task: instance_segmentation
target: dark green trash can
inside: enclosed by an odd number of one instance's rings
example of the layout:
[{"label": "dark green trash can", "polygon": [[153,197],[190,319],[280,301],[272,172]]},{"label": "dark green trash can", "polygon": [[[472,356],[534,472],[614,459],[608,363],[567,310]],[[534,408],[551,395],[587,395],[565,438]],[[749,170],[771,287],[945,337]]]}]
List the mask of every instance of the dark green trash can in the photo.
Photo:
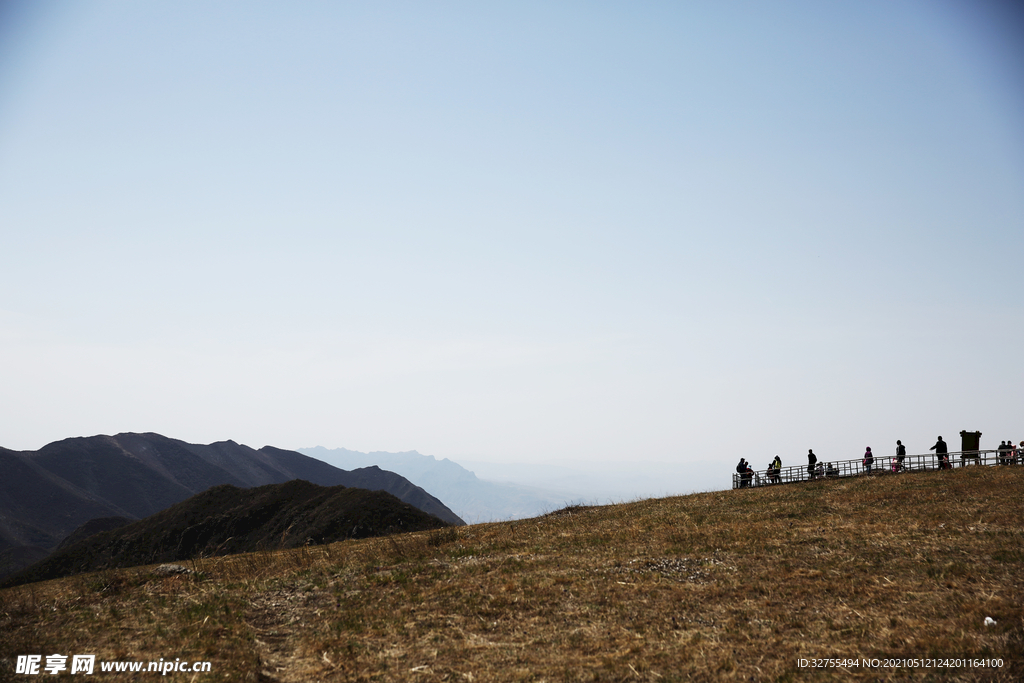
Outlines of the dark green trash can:
[{"label": "dark green trash can", "polygon": [[962,453],[961,458],[962,462],[972,458],[976,463],[979,459],[980,441],[981,432],[975,432],[961,431],[960,434],[962,442],[961,449]]}]

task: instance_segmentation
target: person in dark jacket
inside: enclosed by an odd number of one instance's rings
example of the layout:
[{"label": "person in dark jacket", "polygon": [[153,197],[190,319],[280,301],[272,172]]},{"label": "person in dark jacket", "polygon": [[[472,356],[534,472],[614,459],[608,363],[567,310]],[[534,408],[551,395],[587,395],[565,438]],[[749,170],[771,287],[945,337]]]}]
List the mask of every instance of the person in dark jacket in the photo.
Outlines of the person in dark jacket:
[{"label": "person in dark jacket", "polygon": [[936,444],[932,446],[929,450],[934,450],[936,453],[937,463],[939,469],[945,469],[949,467],[948,456],[948,448],[946,443],[941,436],[938,436]]},{"label": "person in dark jacket", "polygon": [[740,481],[740,486],[741,488],[750,486],[753,471],[746,462],[744,458],[741,458],[736,468],[737,473],[741,474]]},{"label": "person in dark jacket", "polygon": [[899,439],[897,440],[896,455],[896,471],[904,471],[905,469],[904,461],[906,456],[906,449]]},{"label": "person in dark jacket", "polygon": [[807,470],[809,479],[815,479],[815,466],[817,462],[817,458],[812,449],[808,449],[808,463]]},{"label": "person in dark jacket", "polygon": [[871,473],[874,460],[872,452],[870,447],[867,447],[862,463],[867,474]]}]

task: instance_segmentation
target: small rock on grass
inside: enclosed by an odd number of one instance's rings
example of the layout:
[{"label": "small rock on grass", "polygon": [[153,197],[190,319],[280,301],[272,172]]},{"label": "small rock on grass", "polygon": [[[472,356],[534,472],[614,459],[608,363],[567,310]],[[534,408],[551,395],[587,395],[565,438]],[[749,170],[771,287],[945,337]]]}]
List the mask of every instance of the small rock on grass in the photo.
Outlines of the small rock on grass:
[{"label": "small rock on grass", "polygon": [[153,573],[158,576],[188,575],[193,573],[193,571],[181,565],[175,564],[161,564],[153,570]]}]

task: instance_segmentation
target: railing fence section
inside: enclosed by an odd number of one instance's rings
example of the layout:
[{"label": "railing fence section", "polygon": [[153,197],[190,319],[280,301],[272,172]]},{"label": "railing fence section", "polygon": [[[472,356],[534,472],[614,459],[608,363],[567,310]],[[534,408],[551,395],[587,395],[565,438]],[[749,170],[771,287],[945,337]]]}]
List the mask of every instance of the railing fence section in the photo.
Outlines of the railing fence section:
[{"label": "railing fence section", "polygon": [[1024,464],[1024,454],[1017,451],[977,450],[950,452],[943,457],[934,453],[907,455],[900,464],[896,455],[879,456],[875,455],[870,470],[863,464],[863,458],[828,462],[819,461],[811,471],[807,465],[782,467],[778,472],[770,469],[752,471],[745,474],[733,473],[733,488],[756,487],[821,479],[893,473],[904,471],[917,471],[960,468],[970,466],[987,466]]}]

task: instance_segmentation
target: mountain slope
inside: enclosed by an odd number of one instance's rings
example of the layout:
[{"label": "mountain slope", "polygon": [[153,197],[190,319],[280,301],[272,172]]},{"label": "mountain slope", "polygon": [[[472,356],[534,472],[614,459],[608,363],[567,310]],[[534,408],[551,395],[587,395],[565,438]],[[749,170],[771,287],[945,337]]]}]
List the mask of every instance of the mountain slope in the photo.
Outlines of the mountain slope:
[{"label": "mountain slope", "polygon": [[362,538],[400,531],[417,531],[444,527],[446,523],[400,500],[389,493],[341,486],[323,487],[301,480],[293,480],[285,483],[242,489],[229,485],[217,486],[139,521],[95,534],[60,549],[47,558],[9,578],[5,585],[15,585],[103,569],[184,560],[197,556],[221,555],[272,549],[291,548],[311,543],[321,544],[352,538]]},{"label": "mountain slope", "polygon": [[0,480],[0,537],[12,545],[33,545],[51,549],[64,537],[87,520],[98,517],[128,515],[128,513],[112,503],[98,499],[89,492],[40,466],[31,455],[0,449],[0,471],[4,472]]},{"label": "mountain slope", "polygon": [[78,528],[67,537],[57,546],[56,550],[60,550],[77,543],[102,532],[115,530],[132,523],[133,520],[123,517],[108,517],[104,518],[98,518],[90,520]]},{"label": "mountain slope", "polygon": [[15,680],[17,656],[31,653],[96,653],[96,662],[149,661],[167,653],[195,654],[188,659],[211,661],[225,677],[273,683],[391,680],[556,681],[1024,681],[1024,465],[864,476],[697,494],[598,507],[573,506],[529,521],[501,522],[203,561],[201,575],[164,576],[148,568],[125,569],[0,590],[0,680]]},{"label": "mountain slope", "polygon": [[436,497],[430,493],[423,487],[392,471],[380,468],[375,465],[344,469],[294,451],[289,451],[266,446],[261,450],[298,478],[324,485],[341,485],[372,490],[385,490],[402,500],[426,512],[452,524],[461,525],[465,522]]}]

